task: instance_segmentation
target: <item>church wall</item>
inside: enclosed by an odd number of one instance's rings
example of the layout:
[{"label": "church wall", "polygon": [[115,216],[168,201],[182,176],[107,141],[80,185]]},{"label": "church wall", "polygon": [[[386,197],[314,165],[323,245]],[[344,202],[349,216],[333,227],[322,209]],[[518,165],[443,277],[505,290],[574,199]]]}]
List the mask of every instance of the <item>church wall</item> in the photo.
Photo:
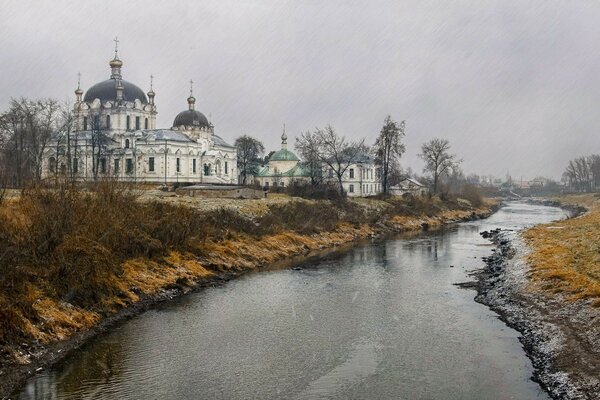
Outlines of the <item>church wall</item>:
[{"label": "church wall", "polygon": [[[102,168],[99,165],[99,177],[113,177],[119,180],[171,184],[179,182],[202,183],[216,183],[237,184],[237,169],[235,165],[235,152],[230,149],[226,152],[221,151],[214,155],[203,155],[202,145],[196,143],[167,141],[166,145],[167,151],[165,156],[165,144],[154,142],[137,142],[130,137],[130,148],[126,149],[120,144],[99,158],[104,159],[105,173],[100,172]],[[77,151],[77,179],[84,180],[90,180],[94,179],[93,168],[93,158],[90,143],[80,142]],[[50,166],[50,158],[57,159],[51,143],[45,156],[44,165],[44,177],[49,178],[55,175]],[[54,171],[68,171],[64,157],[58,156],[58,161]],[[150,158],[154,158],[154,171],[150,171]],[[204,174],[204,163],[208,166],[209,175]],[[127,173],[127,162],[131,163],[131,172]],[[118,171],[114,161],[118,159]],[[179,159],[179,172],[177,166],[177,159]],[[194,172],[194,159],[197,167]],[[224,168],[227,161],[227,174]]]}]

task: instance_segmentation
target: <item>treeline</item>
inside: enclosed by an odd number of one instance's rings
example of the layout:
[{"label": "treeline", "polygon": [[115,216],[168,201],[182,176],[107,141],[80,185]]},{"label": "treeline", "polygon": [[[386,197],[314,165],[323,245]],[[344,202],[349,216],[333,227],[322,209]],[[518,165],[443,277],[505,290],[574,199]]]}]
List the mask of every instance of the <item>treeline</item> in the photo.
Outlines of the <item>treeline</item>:
[{"label": "treeline", "polygon": [[597,154],[593,154],[588,156],[581,156],[570,161],[563,174],[563,180],[566,183],[570,190],[578,192],[598,192],[600,189],[600,155]]},{"label": "treeline", "polygon": [[[339,196],[345,197],[343,182],[345,173],[355,164],[373,161],[377,167],[376,175],[381,184],[383,194],[388,194],[391,187],[408,177],[417,177],[410,168],[404,170],[401,166],[400,159],[406,151],[404,140],[406,133],[405,121],[397,122],[387,115],[377,138],[372,146],[365,144],[365,139],[351,140],[342,135],[331,125],[302,133],[296,138],[295,147],[303,161],[299,164],[307,174],[306,179],[313,189],[301,189],[305,192],[317,192],[320,188],[329,192],[332,184],[336,184]],[[433,138],[421,146],[421,152],[417,155],[425,162],[423,182],[430,187],[432,194],[446,195],[451,192],[460,191],[464,185],[469,183],[460,167],[462,160],[450,152],[451,146],[448,140],[440,138]],[[240,172],[240,184],[253,184],[249,178],[257,173],[262,165],[267,163],[272,152],[264,157],[264,145],[259,140],[244,134],[235,141],[238,154],[238,168]],[[296,189],[303,185],[296,184]]]}]

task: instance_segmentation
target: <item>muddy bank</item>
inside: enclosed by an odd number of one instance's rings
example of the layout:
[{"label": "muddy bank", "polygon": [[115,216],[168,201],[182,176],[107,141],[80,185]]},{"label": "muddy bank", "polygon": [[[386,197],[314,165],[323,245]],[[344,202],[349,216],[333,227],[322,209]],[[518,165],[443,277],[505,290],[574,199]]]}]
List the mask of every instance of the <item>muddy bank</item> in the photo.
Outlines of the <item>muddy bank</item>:
[{"label": "muddy bank", "polygon": [[[169,271],[169,282],[150,294],[145,294],[140,291],[138,300],[113,314],[103,318],[91,327],[71,335],[68,339],[45,345],[37,343],[23,343],[17,350],[25,363],[21,364],[6,364],[0,371],[0,397],[7,398],[33,374],[41,369],[47,369],[67,356],[95,336],[109,329],[117,323],[138,314],[159,303],[207,286],[218,285],[244,273],[269,268],[290,267],[311,257],[318,257],[333,251],[338,251],[348,245],[369,238],[383,238],[393,233],[434,229],[448,224],[487,217],[497,209],[496,204],[477,209],[465,211],[448,211],[436,216],[426,217],[395,217],[388,221],[367,225],[356,226],[344,225],[335,231],[311,235],[302,235],[290,232],[265,237],[258,240],[242,237],[235,237],[209,246],[205,257],[187,260],[182,254],[172,255],[178,262],[172,261]],[[148,273],[148,266],[142,271],[141,262],[136,262],[131,268],[131,274]],[[139,287],[143,287],[144,282],[137,278]]]},{"label": "muddy bank", "polygon": [[498,230],[483,234],[497,245],[493,255],[484,259],[487,267],[476,274],[477,282],[473,285],[478,291],[476,301],[486,305],[499,314],[501,319],[509,326],[519,331],[523,335],[520,339],[524,348],[531,360],[535,371],[533,377],[554,399],[600,399],[600,310],[590,307],[589,301],[567,301],[562,295],[551,295],[531,289],[528,268],[525,258],[530,251],[517,232]]},{"label": "muddy bank", "polygon": [[546,206],[553,207],[557,207],[565,210],[569,212],[571,218],[581,215],[588,211],[589,209],[581,205],[569,203],[565,203],[555,199],[532,198],[525,201],[529,204]]}]

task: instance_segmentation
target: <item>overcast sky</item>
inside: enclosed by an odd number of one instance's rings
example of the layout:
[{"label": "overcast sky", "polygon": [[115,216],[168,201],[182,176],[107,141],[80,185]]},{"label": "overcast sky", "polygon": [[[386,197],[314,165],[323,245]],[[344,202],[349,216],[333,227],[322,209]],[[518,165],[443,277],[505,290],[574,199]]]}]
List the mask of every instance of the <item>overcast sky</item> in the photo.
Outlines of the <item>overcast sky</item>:
[{"label": "overcast sky", "polygon": [[559,177],[569,158],[600,151],[600,2],[587,1],[409,1],[188,1],[0,1],[0,109],[5,110],[11,97],[50,97],[73,101],[79,71],[82,75],[82,89],[109,77],[108,62],[113,56],[115,34],[119,36],[124,78],[148,91],[150,74],[154,74],[159,127],[170,127],[175,114],[186,109],[190,78],[195,82],[196,109],[211,117],[217,133],[230,142],[243,133],[261,139],[269,150],[279,148],[282,126],[285,122],[291,141],[301,132],[330,124],[346,137],[363,138],[372,145],[387,113],[397,120],[406,120],[407,132],[403,166],[420,171],[423,165],[417,157],[421,144],[433,137],[446,137],[463,162],[465,172],[527,179],[539,175]]}]

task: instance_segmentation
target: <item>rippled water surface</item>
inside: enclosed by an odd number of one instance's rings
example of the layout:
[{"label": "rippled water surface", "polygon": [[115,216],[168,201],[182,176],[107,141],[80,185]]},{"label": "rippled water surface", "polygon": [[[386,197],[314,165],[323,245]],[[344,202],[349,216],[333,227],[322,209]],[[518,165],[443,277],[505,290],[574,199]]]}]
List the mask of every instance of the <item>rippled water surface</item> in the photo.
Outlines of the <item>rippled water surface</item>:
[{"label": "rippled water surface", "polygon": [[99,337],[54,369],[32,378],[17,398],[22,399],[393,399],[548,399],[531,379],[532,368],[519,343],[517,333],[503,324],[492,311],[473,301],[474,292],[456,287],[452,284],[469,280],[468,272],[483,266],[481,257],[489,255],[492,247],[478,233],[493,228],[516,229],[565,217],[564,211],[554,208],[513,203],[486,220],[456,225],[441,232],[360,245],[338,258],[323,260],[305,267],[302,271],[280,270],[249,274],[218,288],[210,288],[184,297],[117,326],[111,333]]}]

